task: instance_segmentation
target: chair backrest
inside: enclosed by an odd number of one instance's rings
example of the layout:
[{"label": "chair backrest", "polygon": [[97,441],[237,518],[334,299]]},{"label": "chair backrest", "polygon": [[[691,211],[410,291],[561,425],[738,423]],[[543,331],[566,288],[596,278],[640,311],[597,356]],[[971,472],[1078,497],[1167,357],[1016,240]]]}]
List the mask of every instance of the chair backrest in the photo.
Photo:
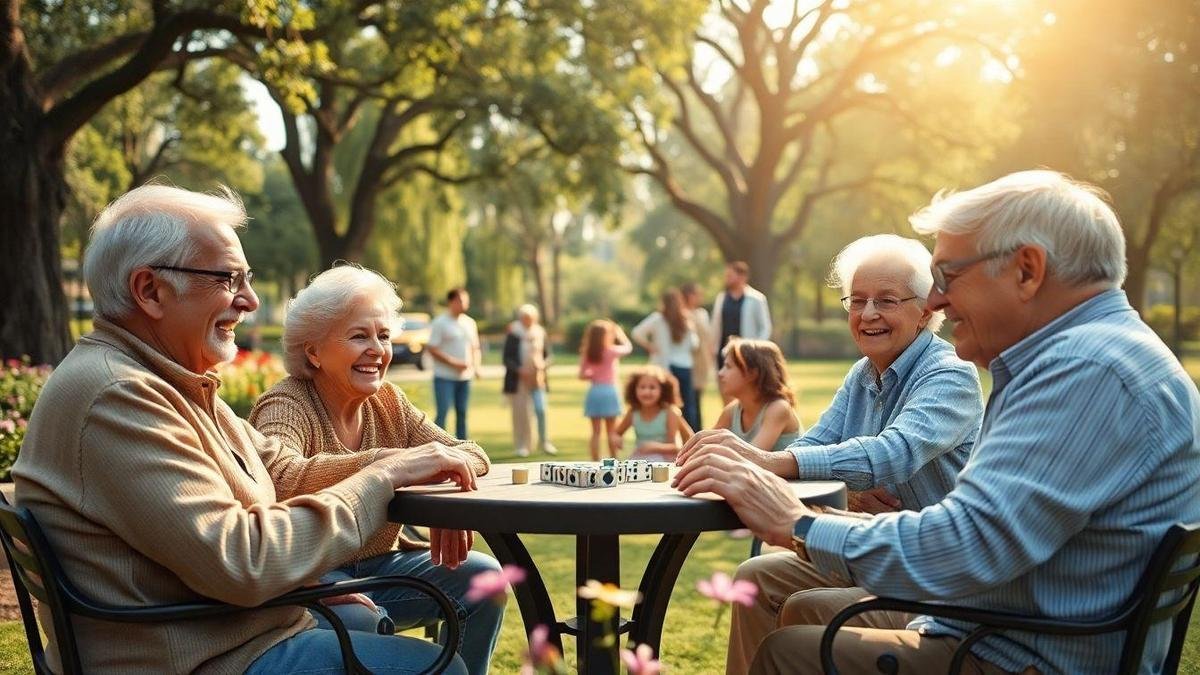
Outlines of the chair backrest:
[{"label": "chair backrest", "polygon": [[1142,659],[1147,634],[1153,626],[1169,618],[1172,622],[1171,642],[1162,673],[1173,673],[1177,671],[1192,609],[1200,586],[1200,523],[1184,525],[1174,525],[1167,532],[1152,557],[1133,595],[1135,604],[1129,617],[1126,638],[1118,673],[1137,673]]},{"label": "chair backrest", "polygon": [[38,524],[29,510],[12,506],[0,493],[0,538],[13,580],[35,671],[40,674],[52,672],[47,663],[36,614],[30,596],[36,598],[49,612],[62,669],[66,673],[80,673],[81,669],[68,603],[63,591],[64,576],[58,561]]}]

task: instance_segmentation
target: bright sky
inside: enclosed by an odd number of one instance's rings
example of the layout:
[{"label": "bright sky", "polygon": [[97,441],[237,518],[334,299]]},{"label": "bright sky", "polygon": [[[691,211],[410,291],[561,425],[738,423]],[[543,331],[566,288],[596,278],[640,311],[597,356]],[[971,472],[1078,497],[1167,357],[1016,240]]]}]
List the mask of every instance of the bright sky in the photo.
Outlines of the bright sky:
[{"label": "bright sky", "polygon": [[279,107],[270,96],[265,86],[259,82],[247,76],[243,76],[240,81],[244,91],[254,107],[259,120],[260,129],[266,138],[267,148],[272,151],[277,151],[283,148],[285,140],[282,118]]}]

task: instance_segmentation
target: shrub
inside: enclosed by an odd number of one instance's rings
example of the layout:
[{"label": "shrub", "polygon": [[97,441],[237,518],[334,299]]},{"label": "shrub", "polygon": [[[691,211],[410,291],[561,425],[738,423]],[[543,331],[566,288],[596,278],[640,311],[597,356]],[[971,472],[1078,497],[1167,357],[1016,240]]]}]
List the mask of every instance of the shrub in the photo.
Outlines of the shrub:
[{"label": "shrub", "polygon": [[[1146,323],[1166,342],[1170,345],[1174,337],[1174,309],[1172,305],[1164,304],[1156,304],[1146,310],[1144,314]],[[1184,307],[1181,314],[1183,339],[1188,340],[1200,339],[1200,307]]]},{"label": "shrub", "polygon": [[26,356],[20,360],[8,359],[0,371],[0,480],[10,480],[11,468],[17,457],[25,436],[29,418],[35,402],[51,371],[51,366],[33,366]]},{"label": "shrub", "polygon": [[286,375],[281,359],[272,353],[263,351],[243,351],[238,352],[234,360],[219,367],[218,372],[222,382],[219,392],[220,397],[241,417],[247,417],[258,397]]}]

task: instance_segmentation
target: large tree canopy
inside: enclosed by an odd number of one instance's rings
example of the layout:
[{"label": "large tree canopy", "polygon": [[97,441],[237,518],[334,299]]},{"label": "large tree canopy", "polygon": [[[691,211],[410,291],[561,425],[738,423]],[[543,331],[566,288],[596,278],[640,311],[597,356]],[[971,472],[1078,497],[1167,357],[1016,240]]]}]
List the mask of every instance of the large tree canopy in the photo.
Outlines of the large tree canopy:
[{"label": "large tree canopy", "polygon": [[1014,86],[1022,101],[1021,136],[1005,149],[998,162],[1000,171],[1044,165],[1099,185],[1111,194],[1126,233],[1129,270],[1126,288],[1131,303],[1140,310],[1145,300],[1146,280],[1156,243],[1174,228],[1186,228],[1195,220],[1194,211],[1185,208],[1200,194],[1200,39],[1200,6],[1188,0],[1137,2],[1062,0],[1047,4],[1043,15],[1019,47],[1023,73]]},{"label": "large tree canopy", "polygon": [[[639,40],[596,52],[593,64],[616,60],[629,64],[622,78],[603,78],[627,109],[626,121],[639,141],[640,161],[628,169],[653,178],[674,205],[708,233],[727,260],[742,259],[750,262],[755,283],[769,288],[790,244],[802,236],[819,202],[912,181],[913,167],[934,156],[941,160],[955,148],[989,142],[963,133],[969,110],[979,104],[944,84],[946,69],[935,66],[941,53],[952,47],[977,68],[987,59],[1004,58],[1005,14],[938,0],[779,2],[720,0],[694,35],[691,57],[678,65],[657,57]],[[680,173],[693,163],[703,167],[713,179],[691,184],[680,179]],[[864,127],[881,132],[879,137],[864,137]],[[873,123],[872,116],[887,120],[887,127]],[[665,108],[658,93],[670,101]]]},{"label": "large tree canopy", "polygon": [[284,3],[272,3],[268,13],[258,3],[137,1],[94,3],[0,0],[0,156],[5,157],[5,169],[0,175],[0,302],[6,308],[0,327],[0,354],[11,356],[27,354],[39,362],[58,362],[70,347],[62,273],[59,227],[68,192],[65,178],[67,147],[78,132],[109,103],[142,83],[158,70],[171,68],[237,38],[263,38],[292,33],[311,41],[319,36],[305,28],[305,11],[292,9]]}]

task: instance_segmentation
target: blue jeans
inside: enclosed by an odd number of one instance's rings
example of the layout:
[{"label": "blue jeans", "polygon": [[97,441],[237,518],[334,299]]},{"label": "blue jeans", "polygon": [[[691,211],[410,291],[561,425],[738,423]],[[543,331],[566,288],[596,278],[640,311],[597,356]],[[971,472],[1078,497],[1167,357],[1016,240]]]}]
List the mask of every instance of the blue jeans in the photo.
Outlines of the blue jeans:
[{"label": "blue jeans", "polygon": [[544,447],[548,441],[546,434],[546,408],[545,389],[534,389],[531,393],[531,400],[537,422],[538,435],[539,443]]},{"label": "blue jeans", "polygon": [[[333,630],[315,628],[301,632],[275,645],[253,662],[246,671],[247,675],[274,675],[278,673],[329,674],[344,672],[339,644]],[[357,658],[373,673],[418,673],[424,671],[438,657],[439,647],[427,641],[403,636],[386,636],[352,631],[351,638]],[[446,672],[456,675],[467,675],[468,671],[457,654]]]},{"label": "blue jeans", "polygon": [[[462,623],[462,642],[460,654],[470,673],[487,673],[499,633],[507,597],[470,603],[464,599],[472,577],[481,572],[500,569],[499,565],[491,556],[471,550],[466,560],[455,570],[433,564],[428,550],[412,551],[397,551],[338,567],[320,578],[323,583],[380,575],[402,575],[418,577],[432,583],[446,594],[465,618]],[[377,605],[386,611],[399,631],[440,621],[443,615],[435,602],[426,595],[410,589],[398,587],[374,591],[366,594]],[[340,604],[332,607],[349,630],[375,632],[380,617],[362,604]],[[315,614],[320,628],[328,628],[328,622]]]},{"label": "blue jeans", "polygon": [[669,368],[670,372],[677,380],[680,390],[679,394],[683,404],[682,415],[693,431],[700,431],[700,425],[698,392],[693,388],[692,369],[670,365]]},{"label": "blue jeans", "polygon": [[454,380],[435,376],[433,380],[436,410],[435,423],[440,427],[447,430],[446,421],[451,403],[455,406],[456,424],[455,436],[460,439],[467,439],[467,410],[469,401],[471,380]]}]

